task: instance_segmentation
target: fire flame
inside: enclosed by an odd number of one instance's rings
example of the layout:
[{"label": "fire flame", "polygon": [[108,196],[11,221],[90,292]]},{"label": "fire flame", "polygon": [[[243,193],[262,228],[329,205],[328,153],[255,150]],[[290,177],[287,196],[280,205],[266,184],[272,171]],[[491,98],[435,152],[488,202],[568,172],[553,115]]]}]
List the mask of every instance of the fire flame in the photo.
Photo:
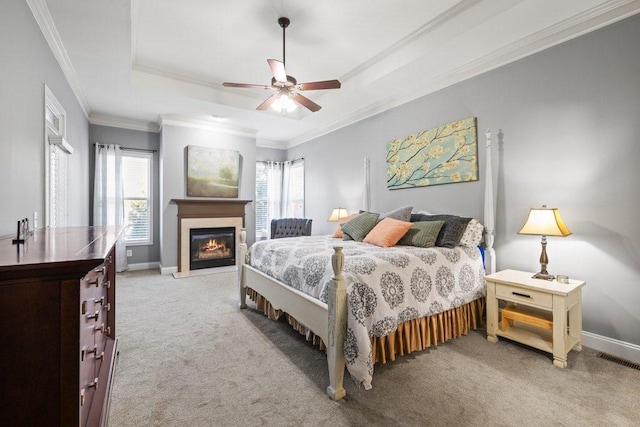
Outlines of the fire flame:
[{"label": "fire flame", "polygon": [[203,245],[203,250],[206,251],[212,251],[217,250],[219,249],[224,251],[227,249],[226,244],[227,243],[223,241],[219,242],[215,239],[210,239],[207,243]]}]

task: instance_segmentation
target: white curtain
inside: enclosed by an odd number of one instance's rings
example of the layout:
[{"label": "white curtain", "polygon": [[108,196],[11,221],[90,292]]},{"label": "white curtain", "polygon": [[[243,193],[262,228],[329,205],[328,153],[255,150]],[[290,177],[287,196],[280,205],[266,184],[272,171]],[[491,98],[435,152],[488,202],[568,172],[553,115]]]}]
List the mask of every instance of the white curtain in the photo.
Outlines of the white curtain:
[{"label": "white curtain", "polygon": [[[94,185],[93,224],[97,226],[112,226],[121,227],[125,224],[124,215],[123,183],[122,172],[122,152],[119,145],[110,145],[96,144],[95,155],[95,176]],[[120,272],[129,269],[126,255],[126,247],[124,239],[124,233],[122,233],[116,244],[116,271]]]},{"label": "white curtain", "polygon": [[267,226],[271,225],[271,220],[274,219],[281,218],[282,179],[283,173],[283,163],[279,162],[267,161],[269,162],[265,162],[267,167],[268,195]]},{"label": "white curtain", "polygon": [[291,201],[292,197],[291,190],[291,167],[293,163],[292,161],[286,161],[282,163],[282,193],[280,210],[281,210],[281,218],[295,217],[295,214],[291,208]]}]

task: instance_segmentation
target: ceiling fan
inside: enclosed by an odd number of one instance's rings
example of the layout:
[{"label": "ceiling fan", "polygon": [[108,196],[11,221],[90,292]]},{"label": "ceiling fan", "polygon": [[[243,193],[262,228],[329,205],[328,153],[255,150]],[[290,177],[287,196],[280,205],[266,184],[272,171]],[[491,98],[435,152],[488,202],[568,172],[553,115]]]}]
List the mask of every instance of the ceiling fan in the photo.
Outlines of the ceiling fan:
[{"label": "ceiling fan", "polygon": [[285,17],[278,18],[278,23],[283,30],[283,60],[269,59],[267,61],[273,74],[270,86],[266,85],[234,83],[226,82],[222,85],[226,87],[247,88],[257,88],[264,89],[273,90],[277,91],[257,107],[257,110],[264,111],[273,105],[278,107],[284,114],[294,108],[296,102],[313,112],[320,110],[321,106],[297,92],[308,90],[337,89],[341,87],[341,83],[337,80],[332,80],[303,83],[298,83],[295,78],[286,74],[285,67],[285,31],[291,21]]}]

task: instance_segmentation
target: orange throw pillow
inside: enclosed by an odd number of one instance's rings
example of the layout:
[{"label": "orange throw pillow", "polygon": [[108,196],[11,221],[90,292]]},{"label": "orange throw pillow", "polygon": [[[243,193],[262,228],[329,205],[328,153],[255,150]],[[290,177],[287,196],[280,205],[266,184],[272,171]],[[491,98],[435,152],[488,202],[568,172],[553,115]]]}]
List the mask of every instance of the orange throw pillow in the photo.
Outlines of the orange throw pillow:
[{"label": "orange throw pillow", "polygon": [[395,246],[400,239],[407,233],[407,231],[413,227],[413,223],[401,221],[390,218],[383,218],[367,235],[362,242],[364,242],[383,247],[388,247]]},{"label": "orange throw pillow", "polygon": [[[332,236],[334,238],[343,238],[343,234],[342,230],[341,225],[338,225]],[[354,218],[360,214],[351,214],[346,217],[340,218],[338,222],[339,224],[343,224]]]}]

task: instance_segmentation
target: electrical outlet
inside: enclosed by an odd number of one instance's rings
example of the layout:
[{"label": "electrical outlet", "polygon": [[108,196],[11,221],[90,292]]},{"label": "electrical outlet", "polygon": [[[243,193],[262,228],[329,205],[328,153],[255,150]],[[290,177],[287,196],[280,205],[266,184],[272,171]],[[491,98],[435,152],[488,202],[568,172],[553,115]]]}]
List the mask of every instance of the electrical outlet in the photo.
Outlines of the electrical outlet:
[{"label": "electrical outlet", "polygon": [[38,215],[37,211],[34,211],[33,214],[33,221],[32,228],[35,229],[38,227]]},{"label": "electrical outlet", "polygon": [[127,257],[131,257],[132,255],[132,251],[133,250],[129,249],[126,251]]}]

